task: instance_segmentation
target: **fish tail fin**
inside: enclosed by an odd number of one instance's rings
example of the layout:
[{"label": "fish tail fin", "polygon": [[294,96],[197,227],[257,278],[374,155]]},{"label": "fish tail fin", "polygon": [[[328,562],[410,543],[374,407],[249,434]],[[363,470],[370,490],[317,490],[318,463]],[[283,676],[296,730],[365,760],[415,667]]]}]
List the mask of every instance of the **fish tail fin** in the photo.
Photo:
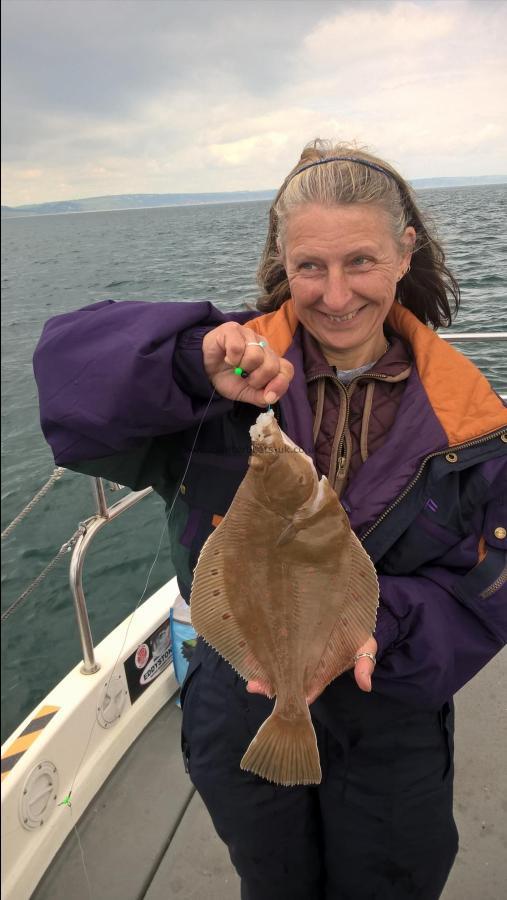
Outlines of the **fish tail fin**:
[{"label": "fish tail fin", "polygon": [[321,782],[321,769],[315,733],[308,708],[289,718],[277,709],[277,704],[269,717],[262,725],[248,747],[240,763],[242,769],[250,771],[274,783],[287,786],[302,784],[317,784]]}]

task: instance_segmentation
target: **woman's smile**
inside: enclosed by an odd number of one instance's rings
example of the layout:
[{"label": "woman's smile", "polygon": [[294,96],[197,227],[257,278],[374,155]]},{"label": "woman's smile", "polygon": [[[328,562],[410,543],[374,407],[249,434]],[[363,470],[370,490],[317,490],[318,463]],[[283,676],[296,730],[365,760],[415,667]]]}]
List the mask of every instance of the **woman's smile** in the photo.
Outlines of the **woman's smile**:
[{"label": "woman's smile", "polygon": [[350,321],[355,318],[358,314],[365,307],[361,307],[347,314],[341,316],[324,313],[323,314],[327,319],[333,322],[345,322]]}]

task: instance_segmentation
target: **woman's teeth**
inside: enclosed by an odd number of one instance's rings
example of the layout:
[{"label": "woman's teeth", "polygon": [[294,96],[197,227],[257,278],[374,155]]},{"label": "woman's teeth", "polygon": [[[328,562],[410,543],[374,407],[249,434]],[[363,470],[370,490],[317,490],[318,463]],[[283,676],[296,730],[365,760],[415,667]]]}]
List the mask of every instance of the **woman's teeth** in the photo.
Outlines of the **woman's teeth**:
[{"label": "woman's teeth", "polygon": [[360,310],[357,310],[353,312],[344,316],[335,316],[326,314],[326,318],[331,319],[329,320],[340,322],[347,321],[351,319],[356,316],[359,311]]}]

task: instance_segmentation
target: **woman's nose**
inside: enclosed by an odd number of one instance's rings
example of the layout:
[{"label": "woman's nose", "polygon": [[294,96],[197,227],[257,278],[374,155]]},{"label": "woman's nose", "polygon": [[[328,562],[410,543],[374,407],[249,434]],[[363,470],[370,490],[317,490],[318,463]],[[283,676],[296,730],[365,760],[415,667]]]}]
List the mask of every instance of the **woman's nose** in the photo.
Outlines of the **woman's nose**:
[{"label": "woman's nose", "polygon": [[347,274],[341,269],[328,270],[325,288],[324,299],[327,307],[338,313],[348,307],[352,298],[353,294]]}]

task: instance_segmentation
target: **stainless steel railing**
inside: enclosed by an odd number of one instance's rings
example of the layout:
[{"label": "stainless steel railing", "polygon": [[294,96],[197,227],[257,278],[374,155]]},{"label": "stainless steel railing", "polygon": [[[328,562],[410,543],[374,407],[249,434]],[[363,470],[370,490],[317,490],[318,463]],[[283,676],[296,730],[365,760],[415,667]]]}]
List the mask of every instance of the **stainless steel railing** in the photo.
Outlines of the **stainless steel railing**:
[{"label": "stainless steel railing", "polygon": [[96,534],[109,522],[153,492],[153,488],[149,487],[137,492],[131,492],[112,505],[108,507],[102,478],[92,478],[92,489],[94,494],[97,512],[84,525],[83,533],[77,540],[71,557],[69,578],[83,653],[83,665],[80,671],[84,674],[93,674],[99,670],[100,666],[95,659],[93,643],[82,579],[84,562],[87,551]]},{"label": "stainless steel railing", "polygon": [[482,340],[507,340],[507,332],[476,332],[464,333],[454,332],[442,333],[438,332],[438,335],[444,340],[454,342],[463,342]]}]

